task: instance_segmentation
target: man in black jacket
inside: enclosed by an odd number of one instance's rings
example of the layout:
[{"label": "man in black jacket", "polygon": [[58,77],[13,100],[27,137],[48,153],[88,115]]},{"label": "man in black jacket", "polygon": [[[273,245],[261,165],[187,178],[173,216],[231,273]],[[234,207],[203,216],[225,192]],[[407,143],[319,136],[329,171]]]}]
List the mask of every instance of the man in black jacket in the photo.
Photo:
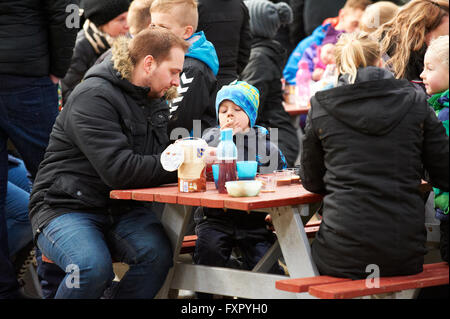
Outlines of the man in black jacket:
[{"label": "man in black jacket", "polygon": [[198,0],[198,9],[199,15],[198,30],[204,32],[208,40],[212,42],[217,52],[220,64],[217,76],[217,91],[223,86],[237,79],[239,75],[246,66],[250,55],[251,43],[251,36],[249,24],[249,15],[248,10],[242,0]]},{"label": "man in black jacket", "polygon": [[167,103],[162,98],[170,87],[179,85],[184,58],[188,45],[170,32],[161,28],[151,28],[141,32],[129,42],[125,39],[117,42],[112,54],[112,59],[107,59],[90,69],[81,84],[72,92],[54,126],[47,151],[36,178],[30,198],[30,217],[34,236],[38,246],[46,256],[68,273],[61,283],[54,298],[100,298],[113,279],[112,258],[126,263],[131,267],[112,296],[119,298],[152,298],[158,292],[172,263],[171,246],[162,226],[152,210],[137,202],[129,201],[118,202],[108,198],[111,189],[143,188],[176,181],[176,173],[168,173],[161,167],[160,154],[168,144],[167,127],[169,111]]},{"label": "man in black jacket", "polygon": [[43,1],[21,0],[0,1],[0,298],[20,298],[19,287],[9,257],[5,218],[4,204],[6,194],[7,172],[8,165],[6,145],[8,138],[12,141],[26,165],[33,178],[44,155],[50,132],[58,112],[57,108],[58,104],[57,85],[59,79],[63,78],[69,66],[76,35],[78,29],[67,24],[73,11],[65,9],[75,1],[63,0],[47,0]]}]

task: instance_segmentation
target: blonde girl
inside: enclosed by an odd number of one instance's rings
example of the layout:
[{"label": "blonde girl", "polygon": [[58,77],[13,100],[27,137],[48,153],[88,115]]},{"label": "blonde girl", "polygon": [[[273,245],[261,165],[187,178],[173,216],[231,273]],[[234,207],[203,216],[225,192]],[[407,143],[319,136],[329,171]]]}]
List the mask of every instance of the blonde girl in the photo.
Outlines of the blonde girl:
[{"label": "blonde girl", "polygon": [[335,88],[317,92],[312,99],[302,142],[301,168],[300,173],[303,186],[309,191],[323,195],[322,225],[312,244],[311,252],[319,273],[323,275],[361,279],[367,277],[366,269],[369,264],[377,264],[380,276],[410,275],[420,273],[423,269],[426,242],[424,201],[418,189],[424,168],[430,173],[430,183],[445,190],[449,188],[448,139],[434,111],[427,105],[427,98],[422,89],[405,79],[396,79],[390,71],[382,68],[381,51],[378,42],[364,33],[343,35],[336,45],[336,61],[339,72],[338,82]]},{"label": "blonde girl", "polygon": [[377,66],[381,67],[383,64],[381,57],[381,52],[379,44],[374,40],[365,32],[359,32],[361,33],[342,34],[335,47],[336,65],[340,75],[348,75],[350,85],[354,83],[356,78],[358,69],[370,66]]}]

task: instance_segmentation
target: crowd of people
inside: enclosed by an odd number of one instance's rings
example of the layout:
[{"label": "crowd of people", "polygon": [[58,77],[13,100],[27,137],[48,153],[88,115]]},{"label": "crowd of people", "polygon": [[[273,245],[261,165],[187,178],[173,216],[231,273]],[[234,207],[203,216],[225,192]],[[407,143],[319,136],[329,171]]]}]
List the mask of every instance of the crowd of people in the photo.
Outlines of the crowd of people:
[{"label": "crowd of people", "polygon": [[[201,137],[209,144],[209,161],[215,161],[214,150],[224,129],[232,128],[234,139],[256,135],[257,144],[247,143],[237,151],[242,159],[254,155],[260,171],[268,167],[260,158],[274,153],[277,170],[298,165],[304,189],[323,195],[321,209],[309,211],[322,219],[320,229],[312,243],[312,256],[320,274],[355,279],[367,277],[366,265],[378,264],[381,277],[421,273],[426,253],[425,203],[429,195],[418,191],[423,179],[433,187],[435,217],[440,223],[440,254],[448,263],[449,115],[449,0],[372,1],[368,0],[325,1],[213,0],[77,0],[79,27],[67,26],[69,0],[19,1],[0,3],[0,200],[0,299],[27,298],[16,275],[31,251],[35,257],[43,298],[153,298],[159,291],[173,262],[172,247],[159,218],[161,208],[136,201],[119,201],[108,198],[112,189],[148,188],[178,181],[176,173],[165,171],[160,161],[162,150],[181,137]],[[264,215],[197,207],[194,219],[197,242],[192,261],[204,265],[252,269],[270,248],[276,237]],[[284,85],[295,85],[300,64],[308,66],[311,83],[322,81],[331,64],[333,81],[310,96],[310,106],[301,142],[291,119],[283,108]],[[119,282],[113,280],[112,259],[130,266]],[[66,285],[75,264],[79,271],[79,288]],[[231,263],[236,246],[241,254],[238,265]],[[278,263],[269,272],[285,274]],[[205,294],[197,294],[197,298],[211,298]]]}]

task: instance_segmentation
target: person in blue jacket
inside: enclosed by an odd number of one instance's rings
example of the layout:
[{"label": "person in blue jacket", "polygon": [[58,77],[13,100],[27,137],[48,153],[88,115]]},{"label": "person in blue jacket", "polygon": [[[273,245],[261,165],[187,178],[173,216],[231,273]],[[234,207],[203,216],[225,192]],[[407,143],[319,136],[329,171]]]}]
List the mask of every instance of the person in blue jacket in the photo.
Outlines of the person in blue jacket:
[{"label": "person in blue jacket", "polygon": [[[201,137],[202,132],[208,128],[216,125],[216,116],[214,106],[217,82],[216,76],[219,69],[219,61],[213,44],[206,39],[203,31],[195,33],[198,23],[197,3],[193,0],[155,0],[152,4],[150,11],[153,25],[168,29],[181,38],[190,43],[190,47],[186,55],[178,89],[178,96],[170,101],[170,117],[168,131],[171,141],[180,137],[194,136]],[[194,120],[200,121],[201,127],[194,124]]]},{"label": "person in blue jacket", "polygon": [[316,28],[312,34],[308,37],[299,42],[297,46],[290,56],[283,71],[284,78],[288,84],[295,85],[296,81],[295,77],[298,69],[298,63],[302,57],[306,49],[314,45],[319,46],[325,41],[329,43],[336,43],[339,35],[345,32],[350,33],[358,30],[361,18],[366,7],[372,3],[370,0],[348,0],[344,6],[339,12],[337,22],[331,20]]}]

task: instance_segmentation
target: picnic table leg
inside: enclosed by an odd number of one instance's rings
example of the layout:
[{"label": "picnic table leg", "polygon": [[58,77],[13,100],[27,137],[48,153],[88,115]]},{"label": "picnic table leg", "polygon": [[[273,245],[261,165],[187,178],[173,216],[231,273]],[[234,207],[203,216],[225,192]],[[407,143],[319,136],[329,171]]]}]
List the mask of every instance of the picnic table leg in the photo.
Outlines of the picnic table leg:
[{"label": "picnic table leg", "polygon": [[277,207],[270,209],[270,213],[280,246],[291,278],[308,277],[317,276],[319,274],[312,258],[309,240],[308,240],[301,217],[300,212],[302,210],[290,207]]},{"label": "picnic table leg", "polygon": [[261,259],[254,267],[251,272],[263,272],[263,273],[267,272],[271,269],[274,264],[278,262],[278,260],[282,255],[281,251],[280,246],[277,240]]},{"label": "picnic table leg", "polygon": [[169,292],[174,273],[174,269],[179,257],[180,250],[183,242],[185,232],[189,223],[192,211],[192,207],[175,204],[166,204],[161,218],[161,222],[171,242],[173,251],[173,258],[174,266],[170,269],[163,285],[156,297],[158,299],[165,299],[169,297]]}]

